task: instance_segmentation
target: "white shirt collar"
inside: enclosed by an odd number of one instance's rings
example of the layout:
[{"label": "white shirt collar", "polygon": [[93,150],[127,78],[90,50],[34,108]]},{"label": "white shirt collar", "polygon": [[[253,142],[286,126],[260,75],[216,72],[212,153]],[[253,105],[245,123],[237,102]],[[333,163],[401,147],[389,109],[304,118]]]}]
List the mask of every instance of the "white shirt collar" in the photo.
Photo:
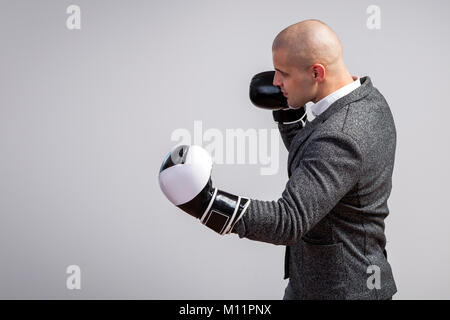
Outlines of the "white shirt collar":
[{"label": "white shirt collar", "polygon": [[[310,106],[311,110],[311,113],[314,118],[322,113],[332,104],[339,99],[345,96],[350,93],[361,85],[360,79],[359,78],[351,83],[341,88],[330,94],[316,103]],[[312,121],[312,118],[307,120]]]}]

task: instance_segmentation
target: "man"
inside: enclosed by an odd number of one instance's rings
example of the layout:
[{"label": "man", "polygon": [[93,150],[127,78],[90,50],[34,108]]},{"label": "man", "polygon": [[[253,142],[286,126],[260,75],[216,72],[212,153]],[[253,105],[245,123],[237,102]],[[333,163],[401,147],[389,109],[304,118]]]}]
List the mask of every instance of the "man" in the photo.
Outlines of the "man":
[{"label": "man", "polygon": [[[272,48],[275,71],[272,85],[280,88],[290,107],[273,111],[281,135],[288,152],[288,181],[280,199],[276,201],[263,201],[239,197],[213,188],[210,177],[211,163],[203,154],[182,146],[171,153],[171,160],[166,159],[161,168],[160,179],[161,187],[171,201],[187,212],[200,219],[205,225],[222,234],[233,232],[244,238],[286,246],[285,275],[290,280],[283,299],[390,299],[397,290],[385,249],[384,220],[389,213],[387,202],[391,190],[396,142],[396,131],[392,115],[385,99],[373,85],[369,77],[357,78],[350,75],[343,61],[341,44],[335,33],[325,24],[316,20],[306,20],[288,27],[277,35]],[[189,174],[176,172],[175,178],[183,177],[183,192],[173,191],[173,178],[166,178],[168,172],[176,164],[189,164]],[[310,101],[314,103],[311,107],[313,119],[304,126],[305,104]],[[191,189],[187,196],[186,189]]]}]

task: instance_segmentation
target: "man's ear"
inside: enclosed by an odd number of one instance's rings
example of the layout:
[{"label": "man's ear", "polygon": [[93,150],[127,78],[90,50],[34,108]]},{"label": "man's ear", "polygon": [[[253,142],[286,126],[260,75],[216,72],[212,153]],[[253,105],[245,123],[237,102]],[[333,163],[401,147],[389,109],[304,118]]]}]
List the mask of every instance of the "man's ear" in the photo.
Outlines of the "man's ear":
[{"label": "man's ear", "polygon": [[325,78],[326,73],[325,68],[323,65],[319,64],[314,64],[312,67],[312,74],[314,79],[319,82],[322,82]]}]

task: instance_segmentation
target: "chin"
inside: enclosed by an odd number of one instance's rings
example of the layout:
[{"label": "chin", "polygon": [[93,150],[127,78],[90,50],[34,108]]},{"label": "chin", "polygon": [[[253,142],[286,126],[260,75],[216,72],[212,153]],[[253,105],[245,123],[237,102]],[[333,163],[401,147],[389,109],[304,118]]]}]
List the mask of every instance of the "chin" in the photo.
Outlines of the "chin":
[{"label": "chin", "polygon": [[294,109],[298,109],[302,107],[304,105],[293,104],[291,105],[288,101],[288,106],[289,104],[290,108]]}]

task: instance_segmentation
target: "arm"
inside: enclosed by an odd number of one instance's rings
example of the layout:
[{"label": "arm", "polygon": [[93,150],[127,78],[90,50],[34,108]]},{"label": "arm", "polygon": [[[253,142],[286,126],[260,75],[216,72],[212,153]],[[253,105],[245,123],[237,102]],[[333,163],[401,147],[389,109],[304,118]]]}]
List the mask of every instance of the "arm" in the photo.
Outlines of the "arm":
[{"label": "arm", "polygon": [[306,105],[298,109],[289,109],[273,110],[273,116],[274,120],[278,123],[278,128],[284,144],[288,151],[290,149],[290,145],[292,140],[298,132],[300,130],[305,127],[306,121]]},{"label": "arm", "polygon": [[263,109],[272,110],[274,120],[278,123],[278,127],[283,141],[288,151],[293,138],[297,133],[301,129],[305,126],[306,120],[306,107],[302,106],[301,108],[295,109],[290,108],[285,97],[279,87],[273,85],[273,81],[275,73],[274,71],[267,71],[256,74],[250,82],[250,89],[249,93],[251,102],[256,106]]},{"label": "arm", "polygon": [[236,225],[232,232],[238,234],[240,238],[245,237],[249,239],[281,245],[289,245],[296,242],[330,212],[331,210],[359,180],[362,166],[362,155],[358,145],[350,136],[342,132],[334,132],[330,134],[318,136],[308,146],[302,159],[290,178],[280,199],[276,201],[267,201],[251,200],[247,212]]}]

